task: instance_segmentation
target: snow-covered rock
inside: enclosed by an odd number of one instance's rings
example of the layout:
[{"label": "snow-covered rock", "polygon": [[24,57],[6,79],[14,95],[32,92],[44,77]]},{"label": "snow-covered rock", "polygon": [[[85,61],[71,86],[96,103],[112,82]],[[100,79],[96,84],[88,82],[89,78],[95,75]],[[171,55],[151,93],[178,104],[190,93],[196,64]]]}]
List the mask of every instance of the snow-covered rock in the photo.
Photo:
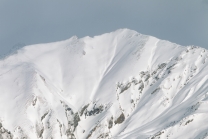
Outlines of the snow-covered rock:
[{"label": "snow-covered rock", "polygon": [[13,138],[16,139],[35,139],[39,138],[46,139],[68,139],[72,138],[81,139],[99,139],[103,138],[128,139],[187,139],[185,138],[201,139],[208,138],[208,65],[208,51],[202,48],[193,46],[184,47],[179,45],[150,36],[143,35],[131,30],[125,29],[121,29],[116,31],[91,38],[92,37],[86,37],[78,39],[76,36],[64,41],[45,44],[41,44],[26,46],[9,56],[0,60],[0,138],[7,139]]}]

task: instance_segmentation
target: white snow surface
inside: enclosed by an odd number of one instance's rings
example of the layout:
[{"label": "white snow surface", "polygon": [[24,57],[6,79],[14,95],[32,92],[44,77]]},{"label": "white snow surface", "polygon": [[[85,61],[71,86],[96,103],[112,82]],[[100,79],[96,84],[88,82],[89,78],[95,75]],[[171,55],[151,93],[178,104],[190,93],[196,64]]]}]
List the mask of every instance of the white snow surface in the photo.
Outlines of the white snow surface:
[{"label": "white snow surface", "polygon": [[0,60],[0,139],[10,139],[8,138],[21,139],[25,138],[32,139],[67,139],[71,138],[82,139],[99,139],[103,138],[116,139],[201,139],[208,138],[208,61],[208,50],[194,46],[189,46],[185,47],[150,36],[143,35],[128,29],[121,29],[116,31],[91,38],[92,37],[77,38],[76,36],[64,41],[45,44],[40,44],[27,46],[20,49],[15,53],[5,58]]}]

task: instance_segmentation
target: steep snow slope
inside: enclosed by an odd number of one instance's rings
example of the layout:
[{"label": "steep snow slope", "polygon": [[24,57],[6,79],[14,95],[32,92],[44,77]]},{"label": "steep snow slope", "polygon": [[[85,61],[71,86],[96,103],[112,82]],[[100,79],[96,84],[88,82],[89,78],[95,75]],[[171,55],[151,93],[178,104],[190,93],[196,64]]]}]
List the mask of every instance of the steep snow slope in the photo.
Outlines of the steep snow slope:
[{"label": "steep snow slope", "polygon": [[163,139],[194,138],[199,139],[208,138],[208,78],[207,74],[208,68],[208,51],[202,48],[192,46],[184,47],[149,36],[142,35],[134,31],[126,29],[122,29],[111,33],[104,34],[100,36],[80,38],[73,37],[68,40],[54,43],[27,46],[19,50],[14,54],[0,61],[0,138],[24,138],[35,139],[39,138],[48,139],[65,139],[69,138],[86,139],[99,139],[103,138],[130,139],[155,139],[159,138]]}]

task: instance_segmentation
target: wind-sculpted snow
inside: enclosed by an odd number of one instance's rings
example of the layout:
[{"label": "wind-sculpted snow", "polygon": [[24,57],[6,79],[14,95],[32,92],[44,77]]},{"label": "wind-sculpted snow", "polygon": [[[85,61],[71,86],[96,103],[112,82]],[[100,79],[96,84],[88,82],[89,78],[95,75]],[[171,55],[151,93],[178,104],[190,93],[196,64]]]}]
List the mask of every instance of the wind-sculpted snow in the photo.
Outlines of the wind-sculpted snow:
[{"label": "wind-sculpted snow", "polygon": [[201,139],[208,138],[208,71],[208,51],[202,48],[193,46],[184,47],[167,41],[160,40],[150,36],[143,35],[131,30],[126,29],[122,29],[114,32],[98,36],[81,38],[73,37],[65,41],[27,46],[19,50],[14,54],[5,58],[0,61],[0,139],[39,139],[76,139],[137,139]]}]

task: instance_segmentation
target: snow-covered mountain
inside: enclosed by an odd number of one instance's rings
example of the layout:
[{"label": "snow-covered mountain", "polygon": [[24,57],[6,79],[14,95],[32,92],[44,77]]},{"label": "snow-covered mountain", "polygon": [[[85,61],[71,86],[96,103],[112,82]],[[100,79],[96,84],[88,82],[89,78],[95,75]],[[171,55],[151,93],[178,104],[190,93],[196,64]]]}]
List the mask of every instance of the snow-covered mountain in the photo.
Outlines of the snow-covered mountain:
[{"label": "snow-covered mountain", "polygon": [[103,138],[118,139],[201,139],[208,138],[208,54],[208,50],[199,47],[191,46],[185,47],[150,36],[143,35],[131,30],[126,29],[122,29],[99,36],[79,38],[73,37],[65,41],[27,46],[20,49],[14,54],[0,60],[0,139],[27,139],[69,139],[73,138],[80,139],[99,139]]}]

